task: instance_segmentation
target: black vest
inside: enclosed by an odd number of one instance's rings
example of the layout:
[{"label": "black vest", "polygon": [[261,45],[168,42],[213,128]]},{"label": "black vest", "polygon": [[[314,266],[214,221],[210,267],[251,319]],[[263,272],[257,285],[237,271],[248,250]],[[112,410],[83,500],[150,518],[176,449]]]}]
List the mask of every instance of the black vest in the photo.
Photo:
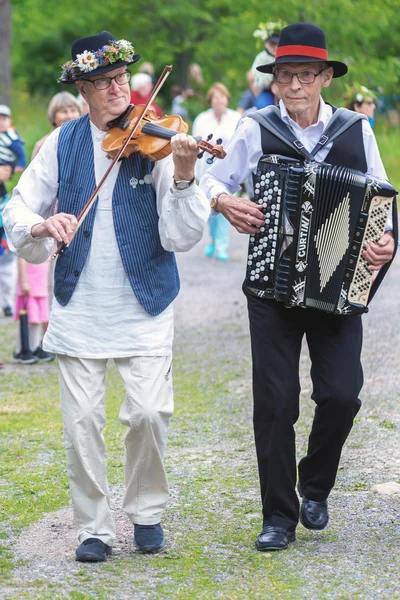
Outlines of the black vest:
[{"label": "black vest", "polygon": [[[333,141],[332,147],[323,162],[330,164],[342,166],[360,171],[365,174],[368,168],[365,153],[362,132],[362,120],[357,121]],[[261,141],[263,154],[277,154],[300,160],[303,160],[302,156],[293,148],[286,144],[262,126],[260,126],[261,130]],[[316,158],[318,161],[318,154]]]}]

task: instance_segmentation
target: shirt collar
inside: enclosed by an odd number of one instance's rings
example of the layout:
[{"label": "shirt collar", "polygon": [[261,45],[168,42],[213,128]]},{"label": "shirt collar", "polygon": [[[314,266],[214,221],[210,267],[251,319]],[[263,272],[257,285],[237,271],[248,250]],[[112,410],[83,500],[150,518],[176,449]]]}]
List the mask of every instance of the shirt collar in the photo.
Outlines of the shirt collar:
[{"label": "shirt collar", "polygon": [[[332,109],[330,105],[326,104],[320,95],[320,101],[318,117],[317,122],[311,125],[308,129],[312,127],[316,127],[322,123],[324,130],[332,115]],[[281,117],[283,121],[287,124],[292,127],[299,128],[297,123],[291,119],[282,100],[279,101],[279,106],[281,113]]]},{"label": "shirt collar", "polygon": [[106,133],[105,131],[98,129],[96,125],[90,120],[89,119],[92,134],[93,138],[98,141],[101,140],[102,140]]}]

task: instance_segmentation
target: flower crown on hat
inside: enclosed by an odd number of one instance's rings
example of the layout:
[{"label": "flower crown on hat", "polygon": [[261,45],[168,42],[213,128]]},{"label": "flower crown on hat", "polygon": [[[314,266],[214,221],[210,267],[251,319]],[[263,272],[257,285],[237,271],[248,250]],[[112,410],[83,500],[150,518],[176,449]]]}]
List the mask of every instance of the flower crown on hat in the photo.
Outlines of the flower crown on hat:
[{"label": "flower crown on hat", "polygon": [[134,48],[130,42],[123,40],[115,40],[97,50],[86,50],[76,56],[76,59],[68,61],[62,65],[62,72],[58,82],[68,82],[75,81],[75,79],[85,73],[89,73],[95,69],[109,65],[121,60],[125,62],[133,62],[134,52]]},{"label": "flower crown on hat", "polygon": [[260,22],[257,29],[253,32],[253,37],[257,38],[257,46],[260,46],[260,42],[264,42],[274,34],[279,35],[281,30],[286,26],[286,23],[280,20],[274,22]]},{"label": "flower crown on hat", "polygon": [[377,94],[373,91],[369,89],[365,86],[358,83],[356,83],[351,86],[347,87],[347,89],[344,95],[344,99],[348,102],[356,102],[360,105],[366,98],[370,98],[373,100],[377,100]]}]

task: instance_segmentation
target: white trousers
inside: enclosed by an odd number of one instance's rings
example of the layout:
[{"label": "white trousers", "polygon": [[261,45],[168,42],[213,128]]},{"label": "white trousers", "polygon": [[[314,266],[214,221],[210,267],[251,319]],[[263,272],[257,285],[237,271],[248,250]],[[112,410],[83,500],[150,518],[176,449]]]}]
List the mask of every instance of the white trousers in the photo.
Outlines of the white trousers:
[{"label": "white trousers", "polygon": [[[105,382],[107,359],[84,359],[57,354],[68,476],[72,499],[75,523],[80,543],[94,536],[112,547],[115,537],[115,526],[110,509],[110,500],[107,482],[107,452],[102,431],[106,423],[105,408]],[[167,441],[168,426],[173,410],[172,371],[172,356],[146,356],[113,359],[125,385],[126,395],[120,410],[119,419],[127,428],[125,439],[125,494],[123,502],[123,509],[133,523],[149,525],[159,523],[169,497],[169,490],[164,464],[164,454]]]}]

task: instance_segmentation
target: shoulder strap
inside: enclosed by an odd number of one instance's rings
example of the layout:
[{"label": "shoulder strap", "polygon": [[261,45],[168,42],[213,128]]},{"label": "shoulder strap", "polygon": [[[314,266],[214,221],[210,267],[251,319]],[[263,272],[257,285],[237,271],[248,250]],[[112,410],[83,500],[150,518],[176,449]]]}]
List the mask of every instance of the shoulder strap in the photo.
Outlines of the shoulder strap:
[{"label": "shoulder strap", "polygon": [[320,139],[310,154],[314,157],[321,148],[329,142],[332,142],[355,123],[359,120],[367,120],[366,115],[349,110],[345,108],[337,108],[334,112],[325,131],[323,133]]},{"label": "shoulder strap", "polygon": [[313,160],[318,151],[327,143],[333,141],[358,120],[367,119],[365,115],[348,110],[344,108],[339,108],[335,110],[327,127],[313,150],[310,154],[301,142],[296,137],[290,127],[287,126],[280,116],[280,110],[275,106],[269,106],[265,108],[248,114],[247,116],[255,120],[261,125],[273,134],[308,160]]},{"label": "shoulder strap", "polygon": [[312,155],[307,151],[302,143],[297,139],[292,131],[281,118],[279,109],[275,106],[269,106],[259,110],[248,114],[247,116],[255,120],[266,129],[286,144],[291,148],[295,148],[296,151],[308,160],[313,160]]}]

